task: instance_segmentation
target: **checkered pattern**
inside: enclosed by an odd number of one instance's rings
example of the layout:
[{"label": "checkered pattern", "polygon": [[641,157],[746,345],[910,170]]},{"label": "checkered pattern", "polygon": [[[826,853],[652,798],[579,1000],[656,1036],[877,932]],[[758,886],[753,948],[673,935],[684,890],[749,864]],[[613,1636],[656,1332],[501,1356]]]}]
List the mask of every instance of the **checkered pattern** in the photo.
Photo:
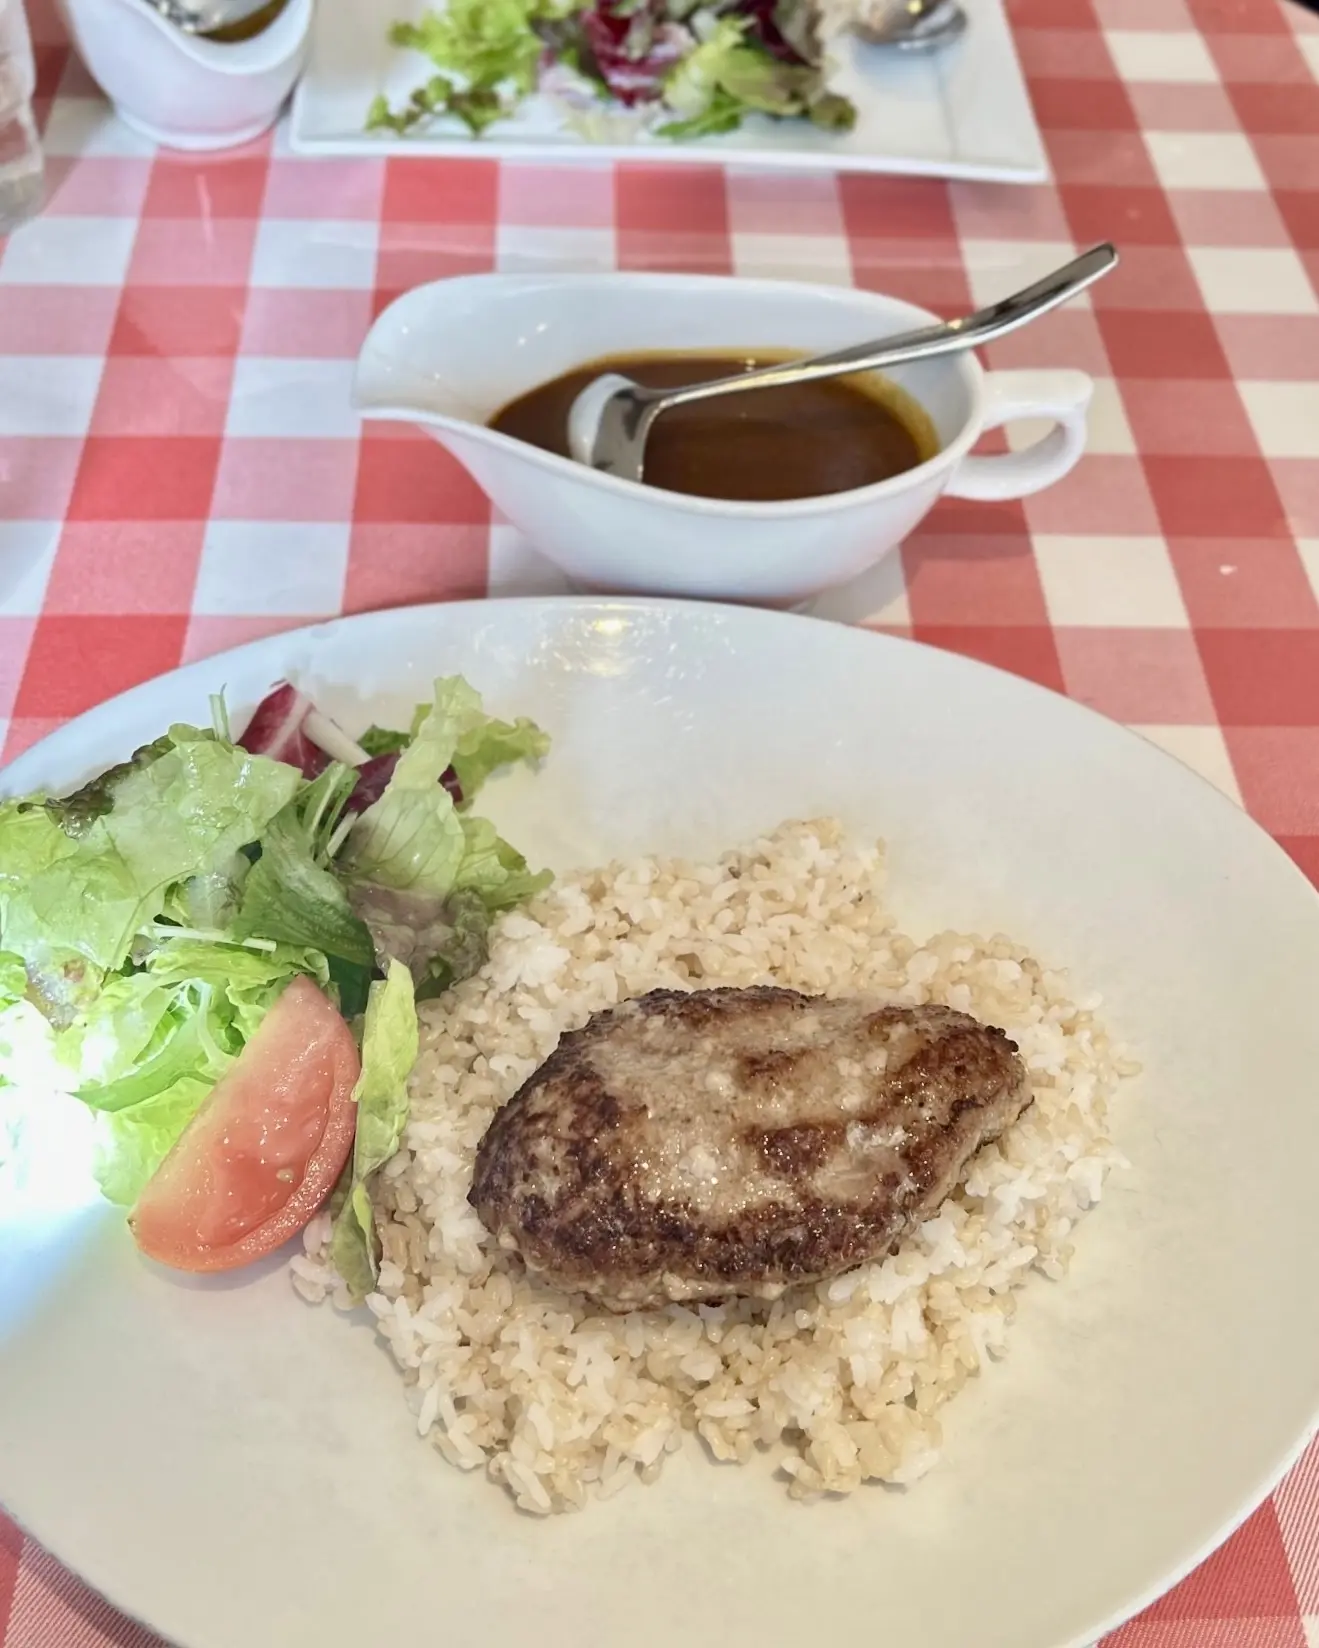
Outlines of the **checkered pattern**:
[{"label": "checkered pattern", "polygon": [[[560,577],[491,513],[478,489],[440,448],[403,428],[358,429],[345,407],[350,365],[370,319],[389,298],[423,279],[495,268],[677,268],[860,283],[953,311],[1006,290],[1096,238],[1120,242],[1124,266],[1089,298],[990,351],[994,366],[1080,365],[1098,380],[1091,454],[1066,483],[1022,504],[944,503],[897,558],[819,610],[965,652],[1027,675],[1131,724],[1242,801],[1319,881],[1319,21],[1279,0],[1009,0],[1056,181],[1035,190],[872,178],[446,161],[316,161],[292,157],[279,137],[217,160],[159,156],[112,119],[63,43],[47,3],[33,4],[51,195],[47,212],[0,250],[0,746],[11,756],[96,701],[194,656],[330,614],[435,598],[561,589]],[[1319,1451],[1312,1451],[1276,1496],[1198,1573],[1110,1641],[1119,1648],[1296,1648],[1319,1644]],[[150,1644],[0,1519],[0,1648],[146,1648]]]}]

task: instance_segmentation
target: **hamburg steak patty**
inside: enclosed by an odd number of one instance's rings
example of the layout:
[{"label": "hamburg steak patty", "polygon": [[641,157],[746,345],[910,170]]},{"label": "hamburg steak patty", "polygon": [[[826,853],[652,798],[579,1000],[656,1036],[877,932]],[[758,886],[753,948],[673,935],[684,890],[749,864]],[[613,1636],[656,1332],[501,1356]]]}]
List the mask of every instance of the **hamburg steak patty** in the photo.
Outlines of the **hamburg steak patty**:
[{"label": "hamburg steak patty", "polygon": [[470,1202],[503,1248],[519,1252],[529,1271],[555,1287],[590,1294],[613,1311],[739,1295],[774,1298],[789,1284],[822,1280],[884,1255],[909,1229],[934,1213],[983,1144],[998,1137],[1030,1103],[1030,1087],[1014,1044],[1002,1032],[946,1007],[893,1007],[866,1000],[810,997],[783,988],[652,992],[594,1016],[583,1029],[564,1035],[555,1051],[495,1115],[478,1148]]}]

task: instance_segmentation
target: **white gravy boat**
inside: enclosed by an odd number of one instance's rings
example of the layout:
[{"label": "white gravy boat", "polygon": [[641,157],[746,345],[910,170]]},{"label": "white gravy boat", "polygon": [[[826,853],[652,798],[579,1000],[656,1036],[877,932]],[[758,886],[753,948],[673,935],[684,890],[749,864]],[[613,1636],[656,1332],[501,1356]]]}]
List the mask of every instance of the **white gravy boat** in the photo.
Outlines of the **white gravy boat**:
[{"label": "white gravy boat", "polygon": [[[968,499],[1010,499],[1037,491],[1066,476],[1083,454],[1092,381],[1077,370],[985,373],[972,355],[963,354],[897,368],[888,375],[925,407],[941,446],[930,460],[888,481],[830,496],[776,503],[743,503],[688,497],[609,476],[490,430],[487,421],[510,400],[584,362],[606,356],[655,351],[831,350],[933,322],[938,318],[898,299],[836,287],[678,274],[509,275],[462,276],[417,288],[390,304],[373,325],[358,359],[353,402],[364,418],[413,421],[448,448],[466,467],[507,519],[578,582],[597,588],[788,604],[857,575],[897,547],[944,492]],[[968,455],[983,431],[1023,418],[1048,419],[1055,427],[1024,451],[986,457]]]},{"label": "white gravy boat", "polygon": [[222,149],[250,141],[271,126],[303,68],[309,49],[315,0],[290,0],[268,26],[245,41],[224,43],[184,33],[143,0],[58,0],[73,40],[91,74],[127,124],[152,141],[171,148],[194,151]]}]

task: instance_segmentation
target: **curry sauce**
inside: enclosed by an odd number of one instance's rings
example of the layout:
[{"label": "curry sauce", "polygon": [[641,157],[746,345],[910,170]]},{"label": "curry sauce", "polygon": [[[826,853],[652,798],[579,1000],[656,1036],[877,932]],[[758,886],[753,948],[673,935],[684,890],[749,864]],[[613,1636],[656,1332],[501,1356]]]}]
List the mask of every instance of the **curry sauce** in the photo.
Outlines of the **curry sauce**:
[{"label": "curry sauce", "polygon": [[270,0],[260,9],[237,22],[203,33],[202,38],[221,43],[240,43],[256,36],[272,24],[285,9],[288,0]]},{"label": "curry sauce", "polygon": [[[754,391],[675,408],[654,421],[646,446],[645,483],[656,488],[714,499],[768,502],[823,496],[868,486],[908,471],[936,454],[939,443],[927,413],[908,393],[876,373]],[[614,356],[585,363],[511,401],[490,419],[489,428],[566,457],[568,413],[578,393],[603,372],[617,372],[647,387],[670,388],[710,380],[794,358],[790,352],[766,350],[741,355],[689,352]]]}]

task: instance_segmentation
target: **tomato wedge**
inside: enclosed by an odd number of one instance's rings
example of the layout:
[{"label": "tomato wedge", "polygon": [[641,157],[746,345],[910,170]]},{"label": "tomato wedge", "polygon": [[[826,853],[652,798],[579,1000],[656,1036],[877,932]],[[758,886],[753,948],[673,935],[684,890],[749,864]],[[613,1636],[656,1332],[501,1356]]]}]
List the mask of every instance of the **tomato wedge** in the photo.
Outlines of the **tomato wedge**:
[{"label": "tomato wedge", "polygon": [[343,1018],[314,982],[300,975],[288,985],[232,1066],[220,1080],[143,1191],[129,1219],[138,1246],[147,1256],[181,1271],[210,1272],[237,1268],[264,1256],[303,1228],[330,1194],[352,1149],[357,1114],[352,1094],[361,1068],[357,1046]]}]

